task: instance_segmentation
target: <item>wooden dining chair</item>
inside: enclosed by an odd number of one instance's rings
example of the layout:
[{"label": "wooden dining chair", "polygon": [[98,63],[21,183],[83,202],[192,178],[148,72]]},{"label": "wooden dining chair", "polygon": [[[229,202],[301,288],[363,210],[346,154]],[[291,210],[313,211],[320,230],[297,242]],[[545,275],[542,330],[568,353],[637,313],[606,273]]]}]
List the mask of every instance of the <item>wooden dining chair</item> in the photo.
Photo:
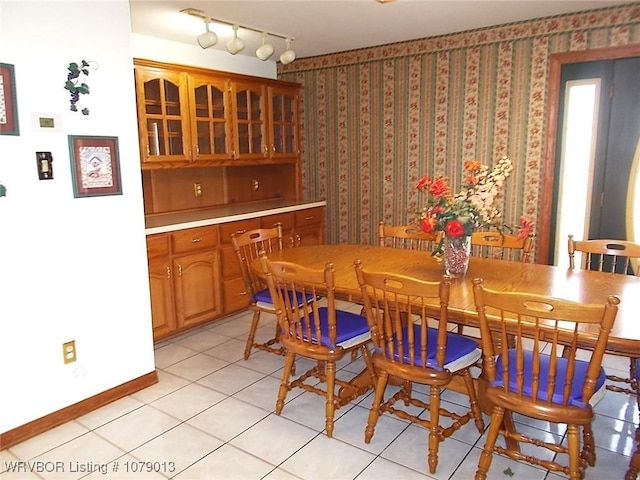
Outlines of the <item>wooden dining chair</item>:
[{"label": "wooden dining chair", "polygon": [[[439,444],[473,418],[480,434],[484,431],[484,424],[473,381],[469,369],[482,356],[477,343],[469,338],[447,331],[450,278],[445,276],[441,281],[430,281],[382,272],[367,271],[358,259],[355,268],[375,349],[372,358],[377,377],[374,400],[371,407],[365,431],[365,444],[372,440],[379,415],[386,412],[422,426],[428,430],[428,464],[430,473],[434,473],[437,469]],[[470,410],[463,414],[450,412],[441,406],[440,395],[456,375],[463,379],[469,398]],[[413,383],[428,385],[430,392],[427,403],[412,394]],[[393,395],[385,398],[385,392],[390,377],[401,381],[402,387]],[[439,320],[437,328],[429,327],[428,320],[435,313]],[[451,420],[448,426],[441,425],[441,416]],[[407,311],[412,313],[412,322],[407,322]],[[406,408],[399,407],[402,402]]]},{"label": "wooden dining chair", "polygon": [[[295,263],[269,260],[265,251],[260,257],[263,272],[276,308],[278,323],[281,330],[280,340],[285,350],[285,361],[275,411],[278,416],[282,412],[288,392],[297,388],[323,396],[325,400],[325,427],[328,438],[333,436],[335,411],[369,390],[373,385],[374,371],[368,347],[371,343],[371,336],[366,317],[336,308],[333,264],[329,263],[322,269],[311,269]],[[338,377],[335,364],[353,350],[360,350],[366,366],[365,372],[350,378]],[[293,366],[297,356],[305,357],[316,362],[313,367],[294,378]]]},{"label": "wooden dining chair", "polygon": [[471,255],[481,257],[514,261],[529,262],[533,251],[534,243],[534,239],[532,235],[527,236],[521,239],[514,235],[491,231],[484,231],[482,232],[474,232],[471,236]]},{"label": "wooden dining chair", "polygon": [[397,226],[387,225],[382,220],[378,227],[379,246],[383,247],[388,246],[396,248],[403,248],[413,250],[418,250],[433,251],[442,237],[442,232],[427,233],[421,230],[418,226],[412,225],[401,225]]},{"label": "wooden dining chair", "polygon": [[[640,472],[640,423],[636,429],[635,436],[636,448],[634,452],[631,457],[630,464],[625,476],[625,480],[637,480],[638,475]],[[640,360],[636,360],[636,368],[635,373],[636,385],[640,383]],[[638,410],[640,410],[640,394],[636,394],[636,399],[638,406]]]},{"label": "wooden dining chair", "polygon": [[[530,262],[534,244],[534,239],[533,234],[521,239],[514,235],[501,233],[494,231],[486,231],[482,232],[473,232],[471,236],[471,255],[478,257],[511,261]],[[465,329],[463,325],[457,325],[457,333],[462,334]],[[469,334],[469,329],[467,328],[467,334]]]},{"label": "wooden dining chair", "polygon": [[[473,279],[475,304],[480,325],[483,356],[483,379],[486,383],[482,396],[492,407],[491,422],[475,476],[475,480],[484,480],[490,468],[494,452],[556,472],[562,472],[572,479],[582,479],[587,466],[595,466],[595,443],[591,425],[594,415],[593,406],[605,393],[605,372],[601,365],[610,331],[614,323],[620,300],[615,296],[609,296],[605,304],[583,304],[561,299],[521,292],[493,291],[485,288],[482,279]],[[567,425],[566,446],[546,439],[537,439],[517,433],[511,416],[513,412],[542,421]],[[575,358],[583,335],[597,338],[596,345],[588,362]],[[545,458],[520,451],[521,442],[550,450],[552,454]],[[504,436],[506,446],[496,445],[499,433]],[[568,345],[568,354],[562,355],[563,345]],[[516,341],[510,346],[509,339],[513,334]]]},{"label": "wooden dining chair", "polygon": [[[580,241],[574,240],[573,235],[568,235],[568,249],[570,268],[574,269],[576,264],[575,257],[577,252],[583,254],[580,263],[581,269],[586,269],[621,274],[638,275],[640,271],[640,264],[634,263],[640,261],[640,245],[629,241],[605,239],[584,240]],[[607,385],[609,390],[621,393],[626,393],[636,396],[640,393],[636,376],[636,368],[638,357],[629,357],[629,376],[621,377],[617,375],[608,375],[607,379],[614,383]]]},{"label": "wooden dining chair", "polygon": [[248,335],[244,352],[244,360],[249,359],[252,349],[256,349],[284,355],[284,348],[278,344],[280,335],[280,330],[276,324],[274,336],[263,342],[256,342],[255,338],[261,314],[263,313],[276,315],[276,311],[266,284],[253,273],[251,267],[252,261],[258,258],[260,251],[272,252],[283,249],[283,237],[281,225],[277,223],[274,227],[265,229],[255,229],[243,232],[236,232],[231,235],[231,242],[240,266],[248,300],[248,307],[253,313],[250,329]]}]

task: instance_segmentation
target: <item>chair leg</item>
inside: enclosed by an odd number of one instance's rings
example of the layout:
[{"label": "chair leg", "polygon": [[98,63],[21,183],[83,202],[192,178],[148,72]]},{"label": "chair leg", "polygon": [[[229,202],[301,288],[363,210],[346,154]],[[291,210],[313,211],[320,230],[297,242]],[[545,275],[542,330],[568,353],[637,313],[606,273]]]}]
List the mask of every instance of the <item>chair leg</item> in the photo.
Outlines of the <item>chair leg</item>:
[{"label": "chair leg", "polygon": [[483,433],[485,427],[475,388],[474,383],[469,370],[463,370],[460,374],[463,378],[469,398],[470,406],[473,418],[477,429],[479,433]]},{"label": "chair leg", "polygon": [[494,407],[485,445],[481,454],[475,476],[475,480],[486,480],[488,471],[491,465],[494,448],[503,420],[505,411],[502,407]]},{"label": "chair leg", "polygon": [[254,342],[260,315],[261,311],[254,311],[252,319],[251,325],[246,344],[244,354],[244,360],[247,360],[249,358]]},{"label": "chair leg", "polygon": [[289,383],[289,379],[292,373],[292,370],[294,366],[295,354],[288,351],[285,358],[285,363],[282,377],[281,382],[278,393],[278,398],[276,403],[275,414],[280,415],[284,406],[285,400],[287,394],[290,389]]},{"label": "chair leg", "polygon": [[440,386],[431,385],[430,388],[430,404],[429,421],[430,427],[428,443],[428,463],[430,473],[435,473],[438,461],[438,452],[440,440],[439,424],[440,400]]},{"label": "chair leg", "polygon": [[334,361],[330,361],[326,363],[326,398],[325,413],[326,419],[325,426],[327,435],[330,439],[333,435],[334,425],[335,403],[334,399],[335,391],[336,365]]},{"label": "chair leg", "polygon": [[584,454],[583,457],[587,462],[588,466],[594,467],[596,463],[596,454],[594,438],[591,426],[592,425],[588,424],[583,426],[583,450]]},{"label": "chair leg", "polygon": [[367,425],[365,431],[365,443],[369,444],[372,437],[373,437],[378,418],[380,414],[380,407],[382,403],[384,391],[385,391],[388,381],[388,373],[383,371],[379,373],[375,389],[374,399],[368,416]]},{"label": "chair leg", "polygon": [[582,477],[580,473],[580,442],[579,429],[578,425],[572,424],[568,424],[567,437],[567,441],[569,460],[569,478],[572,480],[580,480]]}]

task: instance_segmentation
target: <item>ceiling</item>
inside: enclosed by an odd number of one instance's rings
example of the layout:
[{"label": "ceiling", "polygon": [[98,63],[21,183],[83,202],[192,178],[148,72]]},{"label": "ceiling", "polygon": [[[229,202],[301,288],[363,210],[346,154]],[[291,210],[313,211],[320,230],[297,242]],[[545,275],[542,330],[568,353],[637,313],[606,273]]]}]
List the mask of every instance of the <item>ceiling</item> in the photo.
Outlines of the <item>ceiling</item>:
[{"label": "ceiling", "polygon": [[[132,32],[197,46],[196,36],[205,31],[204,20],[179,12],[183,9],[193,8],[203,11],[207,16],[294,38],[292,45],[298,58],[314,56],[427,37],[560,14],[630,3],[629,1],[601,0],[550,0],[546,1],[528,0],[396,0],[379,3],[375,0],[210,0],[206,1],[188,0],[130,0]],[[255,32],[240,30],[238,35],[247,45],[241,54],[252,55],[261,42],[261,35]],[[232,29],[229,25],[218,26],[212,23],[210,29],[218,34],[218,42],[213,49],[225,49],[226,42],[232,37]],[[270,38],[277,54],[270,58],[275,60],[286,47],[282,38]]]}]

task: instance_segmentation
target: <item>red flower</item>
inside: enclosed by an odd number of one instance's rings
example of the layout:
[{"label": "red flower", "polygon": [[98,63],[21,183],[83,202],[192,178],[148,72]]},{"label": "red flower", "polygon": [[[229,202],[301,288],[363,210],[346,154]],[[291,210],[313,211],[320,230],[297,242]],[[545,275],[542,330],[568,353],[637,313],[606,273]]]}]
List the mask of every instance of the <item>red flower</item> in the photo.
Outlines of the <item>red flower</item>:
[{"label": "red flower", "polygon": [[446,224],[445,229],[445,235],[452,237],[459,237],[463,235],[464,231],[463,225],[457,220],[451,220]]},{"label": "red flower", "polygon": [[522,216],[521,219],[520,228],[517,237],[520,240],[524,239],[529,236],[533,228],[533,224],[532,223],[526,216]]},{"label": "red flower", "polygon": [[431,233],[434,231],[435,225],[435,218],[431,217],[429,217],[421,220],[421,230],[427,233]]},{"label": "red flower", "polygon": [[417,185],[416,186],[417,189],[420,190],[424,189],[426,187],[430,186],[432,181],[431,181],[430,177],[426,176],[419,180]]},{"label": "red flower", "polygon": [[437,178],[431,185],[429,191],[430,194],[437,197],[446,195],[449,191],[449,188],[446,179],[442,177]]}]

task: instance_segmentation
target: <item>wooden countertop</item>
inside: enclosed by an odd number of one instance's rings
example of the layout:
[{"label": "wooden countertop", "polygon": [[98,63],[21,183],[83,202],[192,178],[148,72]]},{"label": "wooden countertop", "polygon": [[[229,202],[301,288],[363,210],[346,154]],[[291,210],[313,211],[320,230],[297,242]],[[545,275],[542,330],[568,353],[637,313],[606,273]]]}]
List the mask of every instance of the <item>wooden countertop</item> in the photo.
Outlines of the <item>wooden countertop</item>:
[{"label": "wooden countertop", "polygon": [[148,235],[223,223],[276,214],[291,212],[309,208],[326,206],[326,201],[306,202],[277,199],[267,201],[244,204],[227,205],[204,210],[149,215],[145,217],[145,233]]}]

